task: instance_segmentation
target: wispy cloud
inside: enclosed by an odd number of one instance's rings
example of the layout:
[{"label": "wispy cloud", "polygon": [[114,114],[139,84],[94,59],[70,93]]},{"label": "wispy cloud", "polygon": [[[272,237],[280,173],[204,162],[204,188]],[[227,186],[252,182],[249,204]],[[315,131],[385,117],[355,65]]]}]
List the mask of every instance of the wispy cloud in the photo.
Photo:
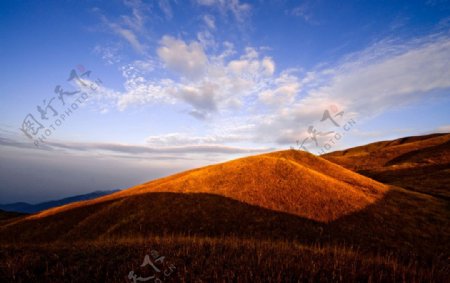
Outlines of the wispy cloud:
[{"label": "wispy cloud", "polygon": [[121,46],[117,44],[115,45],[111,46],[106,46],[96,45],[93,50],[93,53],[99,55],[104,61],[107,65],[111,65],[120,63],[122,59],[122,55],[121,57],[120,52]]},{"label": "wispy cloud", "polygon": [[169,0],[159,0],[158,3],[160,8],[163,12],[165,16],[166,19],[168,20],[172,19],[173,15],[173,13],[170,2]]},{"label": "wispy cloud", "polygon": [[203,18],[203,20],[208,28],[212,30],[214,30],[216,27],[215,22],[215,18],[211,15],[204,15]]},{"label": "wispy cloud", "polygon": [[138,52],[144,55],[146,51],[146,47],[139,41],[137,36],[136,35],[132,30],[123,28],[119,25],[114,23],[108,23],[109,27],[116,33],[122,37]]},{"label": "wispy cloud", "polygon": [[439,127],[433,132],[444,133],[450,133],[450,125],[444,125]]},{"label": "wispy cloud", "polygon": [[197,0],[197,3],[202,6],[206,6],[215,8],[219,9],[222,13],[223,14],[230,12],[237,20],[242,22],[249,14],[251,10],[251,5],[247,3],[242,3],[238,0]]},{"label": "wispy cloud", "polygon": [[[350,54],[335,62],[324,62],[314,69],[306,71],[299,69],[278,69],[275,58],[265,55],[263,49],[248,47],[240,54],[231,43],[224,42],[213,48],[200,39],[187,41],[167,34],[160,39],[157,53],[159,62],[150,65],[172,76],[153,80],[138,70],[144,68],[135,62],[123,73],[125,78],[125,92],[106,91],[119,109],[123,110],[132,105],[142,105],[158,103],[183,104],[190,107],[187,112],[196,118],[206,120],[213,117],[217,120],[225,119],[233,115],[240,115],[243,121],[253,126],[242,140],[258,142],[273,142],[281,144],[291,144],[305,135],[306,129],[321,118],[323,111],[333,105],[346,111],[347,117],[362,117],[368,119],[397,106],[418,101],[431,93],[450,88],[450,68],[447,63],[450,59],[450,38],[448,34],[436,34],[403,42],[392,39],[386,39],[375,43],[362,51]],[[200,5],[221,7],[229,5],[222,1],[199,1]],[[214,26],[208,17],[204,17],[205,24],[212,30]]]},{"label": "wispy cloud", "polygon": [[[49,141],[39,147],[47,151],[60,150],[64,150],[86,152],[105,152],[130,155],[137,155],[148,154],[148,157],[152,157],[158,159],[158,154],[175,154],[178,156],[182,155],[201,154],[247,154],[269,152],[274,148],[250,148],[227,146],[211,143],[214,139],[205,139],[206,144],[158,146],[121,144],[117,143],[94,143],[72,142],[65,142]],[[2,137],[0,137],[0,145],[21,148],[36,149],[33,143],[29,142]],[[177,137],[172,135],[172,139],[169,135],[157,141],[160,145],[164,139],[168,142],[180,142],[180,136]],[[184,137],[183,144],[187,142],[198,142],[198,139],[191,137]]]},{"label": "wispy cloud", "polygon": [[[218,132],[214,135],[206,136],[193,136],[181,133],[153,136],[147,138],[146,144],[131,144],[100,142],[86,142],[54,141],[47,140],[45,143],[40,143],[38,148],[31,141],[19,133],[0,128],[0,146],[15,147],[13,148],[24,149],[51,151],[80,152],[96,154],[102,153],[108,156],[116,154],[120,154],[130,156],[138,155],[141,157],[155,158],[156,159],[163,155],[166,160],[170,155],[175,159],[178,157],[195,155],[216,154],[247,154],[269,152],[274,148],[266,147],[253,147],[227,146],[222,143],[232,141],[233,139],[238,140],[238,136],[233,136],[225,131]],[[243,127],[241,130],[246,131]]]},{"label": "wispy cloud", "polygon": [[99,9],[95,9],[96,12],[100,14],[101,20],[106,27],[120,37],[130,44],[134,50],[140,54],[146,54],[147,50],[147,46],[141,42],[139,35],[143,33],[146,21],[151,10],[149,5],[146,4],[140,0],[128,0],[123,3],[131,10],[130,14],[121,15],[118,19],[108,19]]},{"label": "wispy cloud", "polygon": [[160,42],[160,46],[157,51],[158,55],[169,70],[176,72],[179,76],[195,79],[200,77],[203,75],[208,62],[208,59],[200,43],[196,41],[189,43],[187,43],[182,40],[169,36],[164,36]]},{"label": "wispy cloud", "polygon": [[310,72],[300,82],[301,88],[294,102],[289,105],[280,107],[259,126],[262,133],[278,132],[279,142],[284,143],[295,140],[294,136],[301,137],[309,125],[311,125],[320,119],[323,111],[333,105],[346,110],[351,115],[368,119],[398,106],[419,101],[434,91],[450,89],[450,67],[446,62],[450,62],[450,38],[446,35],[437,35],[401,43],[391,40],[379,42],[361,52],[349,55],[335,65]]},{"label": "wispy cloud", "polygon": [[309,24],[316,25],[320,22],[314,17],[313,11],[314,5],[315,2],[309,1],[311,0],[307,0],[305,1],[304,1],[299,5],[295,7],[291,10],[287,12],[289,14],[298,17],[302,18],[305,22]]}]

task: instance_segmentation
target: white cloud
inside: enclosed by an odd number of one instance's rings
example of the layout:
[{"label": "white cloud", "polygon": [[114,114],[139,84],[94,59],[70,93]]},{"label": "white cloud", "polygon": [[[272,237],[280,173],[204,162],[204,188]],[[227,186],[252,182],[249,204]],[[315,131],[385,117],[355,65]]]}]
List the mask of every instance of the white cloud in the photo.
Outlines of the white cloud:
[{"label": "white cloud", "polygon": [[173,15],[172,9],[169,1],[167,0],[159,0],[159,6],[160,8],[163,12],[167,20],[168,18],[168,20],[172,19]]},{"label": "white cloud", "polygon": [[201,135],[195,134],[196,130],[195,128],[186,129],[186,132],[177,132],[159,135],[154,135],[147,138],[147,143],[151,146],[157,147],[160,146],[181,146],[204,145],[212,145],[210,146],[224,144],[248,142],[252,142],[254,137],[253,135],[254,125],[243,120],[242,117],[231,117],[229,118],[222,118],[206,124],[205,131],[208,133]]},{"label": "white cloud", "polygon": [[[295,141],[294,136],[303,137],[308,126],[319,123],[323,112],[333,104],[346,111],[346,117],[359,117],[367,119],[400,105],[419,101],[432,91],[450,89],[450,64],[450,41],[449,37],[439,37],[433,36],[402,44],[392,41],[383,41],[361,52],[348,56],[341,62],[335,66],[307,73],[301,84],[299,96],[288,106],[280,107],[269,116],[267,116],[266,121],[259,126],[259,135],[270,133],[277,136],[280,143],[287,143]],[[274,93],[270,92],[260,98],[268,100],[273,99]]]},{"label": "white cloud", "polygon": [[228,4],[229,9],[230,9],[236,18],[237,19],[241,21],[242,21],[244,17],[248,14],[251,8],[251,7],[249,4],[245,3],[240,3],[239,0],[230,0],[225,2],[229,3]]},{"label": "white cloud", "polygon": [[119,45],[113,46],[104,46],[98,45],[94,47],[93,52],[94,53],[101,56],[102,60],[104,60],[107,65],[111,65],[119,63],[122,59],[120,54],[119,53],[120,47]]},{"label": "white cloud", "polygon": [[168,36],[164,36],[160,42],[160,46],[157,51],[158,55],[169,69],[179,74],[184,77],[193,79],[198,78],[204,73],[208,59],[200,43],[194,41],[188,44],[181,40]]},{"label": "white cloud", "polygon": [[143,75],[136,75],[136,71],[133,69],[124,69],[123,74],[126,79],[124,84],[125,92],[115,96],[119,110],[124,110],[131,105],[141,105],[163,103],[174,103],[174,99],[172,95],[174,89],[172,80],[163,80],[155,81],[146,79]]},{"label": "white cloud", "polygon": [[198,4],[207,6],[211,6],[217,4],[219,4],[220,1],[216,0],[197,0]]},{"label": "white cloud", "polygon": [[203,18],[203,20],[208,28],[212,30],[213,30],[217,27],[215,25],[215,20],[213,16],[211,15],[204,15]]},{"label": "white cloud", "polygon": [[150,71],[154,70],[154,65],[153,61],[149,58],[145,59],[147,60],[136,60],[131,64],[127,66],[132,69],[142,73],[146,73]]},{"label": "white cloud", "polygon": [[197,39],[204,49],[213,48],[217,47],[217,45],[215,39],[213,35],[210,31],[206,30],[202,31],[197,33]]},{"label": "white cloud", "polygon": [[405,45],[393,46],[389,44],[380,46],[375,50],[370,50],[357,59],[345,63],[332,70],[333,76],[328,85],[318,88],[311,92],[311,97],[327,97],[339,98],[342,102],[357,111],[370,116],[400,103],[407,103],[433,90],[450,88],[450,65],[450,39],[446,37],[426,39],[422,42],[411,42],[412,46]]},{"label": "white cloud", "polygon": [[146,4],[140,0],[125,0],[123,3],[131,9],[131,15],[121,15],[121,24],[128,27],[130,29],[136,31],[142,31],[147,20],[147,15],[151,12],[150,6]]},{"label": "white cloud", "polygon": [[[242,141],[265,143],[295,144],[296,140],[306,136],[308,127],[319,123],[324,111],[332,105],[345,111],[345,118],[368,119],[391,108],[423,99],[429,93],[450,88],[450,39],[446,36],[432,36],[403,43],[390,40],[381,41],[360,52],[348,55],[336,63],[325,65],[309,71],[289,70],[276,70],[274,59],[261,53],[261,49],[248,47],[240,56],[232,44],[225,42],[218,53],[212,54],[205,49],[199,41],[188,42],[165,35],[160,42],[158,54],[165,67],[179,74],[178,78],[149,80],[146,75],[141,73],[134,75],[126,74],[125,92],[115,96],[117,104],[122,110],[131,105],[142,105],[152,103],[182,103],[190,108],[185,111],[198,119],[214,120],[221,124],[224,119],[238,115],[242,121],[240,125],[248,124],[253,126],[246,129],[247,133],[229,131],[225,136],[241,137]],[[231,142],[231,139],[221,138],[211,139],[210,134],[200,137],[193,135],[192,140],[204,141]]]},{"label": "white cloud", "polygon": [[301,4],[290,11],[290,14],[297,17],[301,17],[306,23],[313,24],[318,24],[318,22],[314,19],[312,10],[315,2],[311,2],[310,0],[306,0]]},{"label": "white cloud", "polygon": [[[146,54],[147,50],[146,45],[141,42],[138,35],[143,33],[145,24],[147,20],[147,15],[150,11],[150,7],[139,0],[128,0],[123,3],[132,10],[130,15],[122,15],[116,20],[109,20],[105,15],[100,15],[102,22],[112,31],[127,41],[132,47],[135,51],[141,54]],[[97,13],[101,10],[96,9]]]},{"label": "white cloud", "polygon": [[158,54],[164,67],[176,73],[180,77],[173,79],[155,79],[150,73],[157,65],[151,59],[139,60],[122,67],[122,73],[125,79],[124,87],[125,91],[121,93],[106,89],[100,89],[102,94],[97,96],[97,99],[113,97],[119,109],[123,110],[132,105],[141,105],[159,103],[184,103],[192,108],[186,112],[199,119],[210,118],[213,113],[222,113],[237,110],[251,100],[257,100],[257,94],[263,91],[271,91],[292,97],[298,88],[287,74],[283,74],[279,77],[275,76],[275,61],[270,57],[266,56],[262,57],[254,48],[246,48],[244,54],[234,59],[230,59],[236,52],[232,44],[225,41],[222,51],[217,54],[207,55],[199,41],[186,42],[169,36],[164,36],[160,41],[161,46],[158,50]]},{"label": "white cloud", "polygon": [[[170,154],[172,159],[183,159],[183,156],[190,156],[198,154],[243,154],[269,152],[274,148],[263,147],[255,148],[246,147],[228,146],[219,144],[215,144],[213,138],[199,137],[192,137],[173,134],[153,137],[148,138],[149,145],[124,144],[118,143],[71,142],[65,141],[48,141],[40,146],[40,150],[53,151],[84,152],[82,153],[90,152],[100,154],[107,154],[109,157],[111,153],[120,154],[121,157],[131,157],[138,155],[140,158],[145,157],[158,159],[163,153],[167,159]],[[33,143],[25,141],[6,138],[0,136],[0,146],[6,146],[25,149],[36,149]]]},{"label": "white cloud", "polygon": [[263,70],[264,74],[267,76],[271,76],[274,74],[275,70],[275,64],[272,58],[268,57],[265,57],[262,62]]},{"label": "white cloud", "polygon": [[183,133],[170,133],[170,134],[151,136],[147,138],[148,144],[154,146],[168,146],[172,145],[173,146],[187,145],[210,144],[222,144],[226,142],[229,142],[233,140],[233,136],[220,136],[214,135],[196,136],[191,134]]},{"label": "white cloud", "polygon": [[223,14],[229,12],[234,15],[235,18],[239,21],[243,21],[248,14],[250,12],[251,8],[250,4],[246,3],[242,3],[238,0],[197,0],[197,4],[204,6],[215,7],[219,9]]},{"label": "white cloud", "polygon": [[274,82],[275,87],[262,91],[259,95],[260,100],[269,105],[277,105],[281,104],[282,105],[291,104],[294,100],[296,96],[300,89],[300,83],[298,78],[294,75],[287,71],[284,71]]},{"label": "white cloud", "polygon": [[[161,46],[158,50],[158,54],[167,68],[179,74],[182,78],[177,82],[173,82],[170,92],[171,96],[192,106],[190,114],[197,118],[203,119],[209,117],[211,113],[241,106],[246,98],[271,85],[268,81],[274,79],[275,64],[272,58],[268,56],[261,58],[255,48],[246,48],[244,53],[238,59],[230,60],[229,56],[235,53],[233,46],[229,43],[224,43],[224,48],[222,53],[207,56],[201,44],[195,41],[189,43],[165,35],[160,42]],[[274,81],[273,87],[277,87],[279,81]]]},{"label": "white cloud", "polygon": [[215,97],[218,87],[217,85],[211,82],[207,82],[197,85],[181,85],[179,93],[181,98],[193,106],[197,110],[203,112],[217,111],[217,107]]},{"label": "white cloud", "polygon": [[450,125],[444,125],[439,127],[433,132],[444,133],[450,133]]},{"label": "white cloud", "polygon": [[145,53],[145,49],[144,45],[142,45],[135,34],[130,30],[122,28],[119,26],[114,24],[110,24],[111,28],[118,34],[120,35],[127,40],[136,51],[142,54]]}]

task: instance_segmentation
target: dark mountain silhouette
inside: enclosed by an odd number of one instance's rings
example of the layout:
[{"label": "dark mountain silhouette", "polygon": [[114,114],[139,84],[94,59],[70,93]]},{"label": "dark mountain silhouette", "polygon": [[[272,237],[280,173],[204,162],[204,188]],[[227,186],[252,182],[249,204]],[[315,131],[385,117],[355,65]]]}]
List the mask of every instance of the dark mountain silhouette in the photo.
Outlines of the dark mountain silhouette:
[{"label": "dark mountain silhouette", "polygon": [[25,213],[36,213],[48,209],[68,204],[75,202],[93,199],[110,194],[120,191],[118,190],[112,190],[110,191],[96,191],[91,193],[80,195],[70,197],[57,200],[49,201],[36,204],[31,204],[24,202],[19,202],[8,204],[0,204],[0,209],[5,211]]}]

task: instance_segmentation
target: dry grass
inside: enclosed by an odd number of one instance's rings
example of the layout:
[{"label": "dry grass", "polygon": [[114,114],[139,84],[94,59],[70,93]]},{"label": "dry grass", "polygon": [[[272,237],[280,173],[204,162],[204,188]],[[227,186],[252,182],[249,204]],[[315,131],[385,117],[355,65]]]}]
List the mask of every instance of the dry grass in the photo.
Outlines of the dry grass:
[{"label": "dry grass", "polygon": [[387,141],[379,142],[342,151],[333,152],[322,156],[324,158],[349,169],[384,183],[390,184],[450,200],[450,134],[433,134],[433,135],[404,138],[391,141]]},{"label": "dry grass", "polygon": [[445,262],[437,257],[429,266],[420,265],[412,260],[401,262],[393,255],[382,256],[378,255],[368,256],[348,247],[340,246],[306,246],[292,242],[280,241],[265,241],[245,240],[237,238],[177,237],[164,237],[124,239],[110,242],[106,241],[69,245],[45,246],[4,246],[0,252],[0,281],[9,282],[129,282],[126,277],[131,269],[140,274],[147,271],[139,267],[145,255],[154,249],[166,257],[166,261],[175,265],[177,271],[164,282],[409,282],[444,282],[450,274]]},{"label": "dry grass", "polygon": [[288,213],[309,219],[324,222],[328,222],[361,209],[381,198],[387,190],[386,186],[322,159],[305,152],[291,150],[238,159],[233,161],[189,171],[160,179],[91,201],[76,203],[48,210],[30,217],[30,219],[45,217],[81,206],[87,206],[143,194],[155,192],[182,193],[202,193],[215,194],[249,204],[276,211]]},{"label": "dry grass", "polygon": [[[403,138],[390,141],[385,141],[377,142],[340,151],[330,153],[320,156],[337,164],[340,164],[354,171],[363,170],[388,165],[393,160],[398,159],[402,156],[420,150],[440,146],[446,143],[450,140],[450,134],[432,134],[432,135],[412,137]],[[423,157],[421,161],[424,161]]]}]

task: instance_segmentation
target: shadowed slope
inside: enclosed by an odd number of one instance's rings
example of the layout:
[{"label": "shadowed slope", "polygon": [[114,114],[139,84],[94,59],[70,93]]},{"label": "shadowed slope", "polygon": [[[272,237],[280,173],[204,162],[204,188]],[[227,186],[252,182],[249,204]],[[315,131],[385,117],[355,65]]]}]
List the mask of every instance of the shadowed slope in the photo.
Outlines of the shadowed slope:
[{"label": "shadowed slope", "polygon": [[5,221],[13,219],[18,217],[22,217],[26,215],[27,214],[17,212],[13,212],[5,211],[0,209],[0,224],[1,222],[1,221]]},{"label": "shadowed slope", "polygon": [[408,153],[426,148],[440,145],[450,140],[450,134],[432,134],[432,135],[412,137],[407,137],[394,140],[377,142],[344,150],[332,152],[320,156],[333,162],[355,171],[359,170],[370,169],[387,165],[392,160]]},{"label": "shadowed slope", "polygon": [[42,243],[58,241],[65,243],[92,241],[104,241],[164,235],[169,238],[173,235],[189,235],[218,237],[225,236],[233,236],[239,238],[266,239],[287,239],[309,244],[316,243],[353,246],[363,251],[393,251],[406,255],[420,255],[424,257],[433,257],[441,253],[449,255],[450,226],[446,225],[450,220],[450,216],[445,213],[446,205],[443,201],[418,193],[414,193],[398,188],[392,188],[381,200],[361,210],[329,223],[324,223],[310,220],[293,215],[269,210],[212,194],[194,193],[187,194],[179,193],[147,193],[98,203],[84,207],[80,206],[67,211],[36,219],[26,219],[0,228],[0,238],[2,243]]},{"label": "shadowed slope", "polygon": [[[75,241],[96,240],[116,238],[132,238],[137,236],[150,235],[178,234],[206,236],[236,235],[241,237],[270,238],[291,238],[301,231],[301,237],[312,239],[319,231],[320,224],[316,222],[284,213],[275,212],[212,194],[194,193],[187,194],[179,193],[147,193],[101,202],[85,207],[80,206],[64,212],[50,215],[46,217],[21,221],[7,227],[9,237],[8,242],[33,240],[33,242],[44,242],[60,240],[65,241]],[[6,233],[1,239],[7,239]]]},{"label": "shadowed slope", "polygon": [[288,213],[309,219],[324,222],[331,221],[350,213],[359,210],[381,198],[388,188],[384,185],[336,165],[323,159],[305,152],[290,150],[243,158],[224,163],[205,167],[181,173],[147,183],[89,202],[78,203],[45,211],[29,218],[38,218],[68,210],[79,205],[86,205],[151,192],[200,193],[214,194],[271,210]]},{"label": "shadowed slope", "polygon": [[433,135],[405,138],[389,141],[379,142],[342,151],[333,152],[322,156],[324,158],[335,163],[381,182],[400,186],[408,189],[426,193],[448,199],[450,199],[450,159],[450,134],[435,134]]}]

